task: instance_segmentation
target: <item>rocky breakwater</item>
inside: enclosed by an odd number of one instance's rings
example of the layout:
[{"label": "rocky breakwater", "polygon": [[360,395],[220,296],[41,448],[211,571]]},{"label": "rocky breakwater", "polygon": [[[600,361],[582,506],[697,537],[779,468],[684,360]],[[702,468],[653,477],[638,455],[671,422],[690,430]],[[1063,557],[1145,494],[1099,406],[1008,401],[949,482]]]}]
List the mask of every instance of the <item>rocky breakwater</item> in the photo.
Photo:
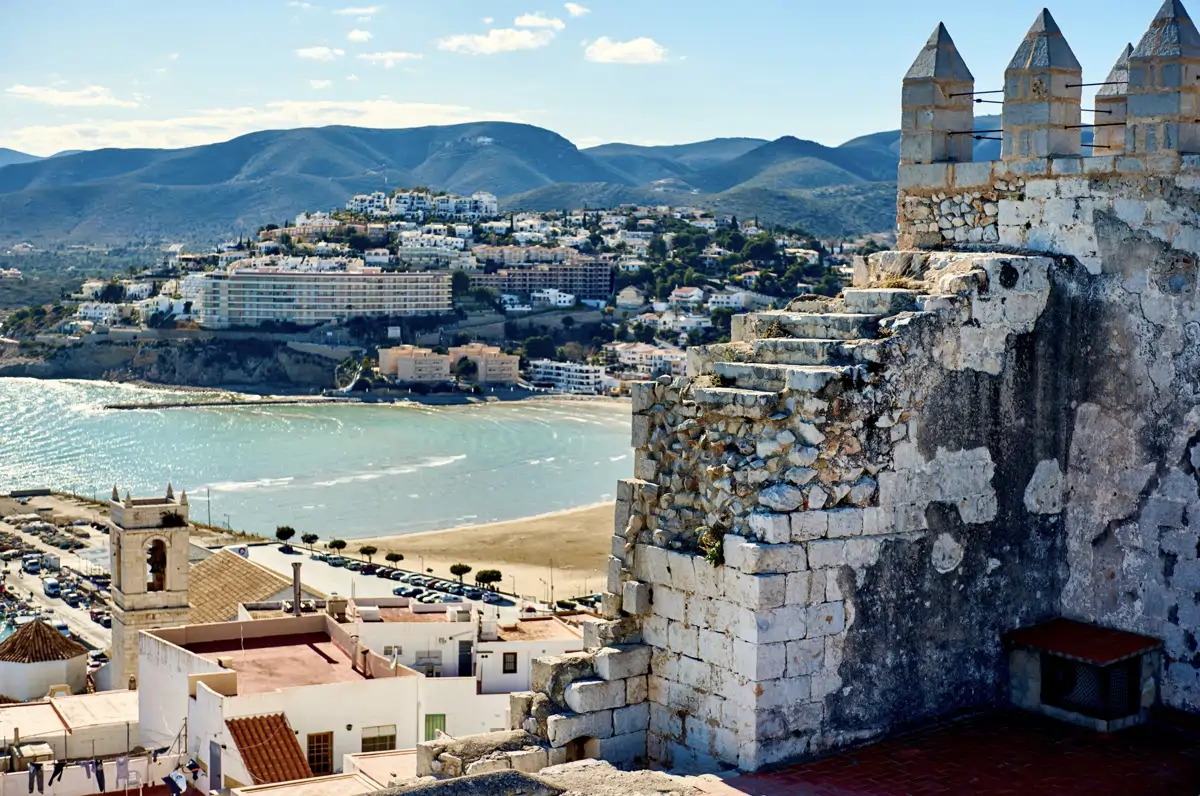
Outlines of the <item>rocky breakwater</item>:
[{"label": "rocky breakwater", "polygon": [[210,387],[245,386],[249,387],[314,388],[333,387],[333,363],[329,359],[290,348],[285,342],[273,340],[212,338],[199,340],[89,341],[73,345],[22,350],[12,346],[0,358],[0,376],[51,378],[100,379],[115,381],[143,381],[167,385]]}]

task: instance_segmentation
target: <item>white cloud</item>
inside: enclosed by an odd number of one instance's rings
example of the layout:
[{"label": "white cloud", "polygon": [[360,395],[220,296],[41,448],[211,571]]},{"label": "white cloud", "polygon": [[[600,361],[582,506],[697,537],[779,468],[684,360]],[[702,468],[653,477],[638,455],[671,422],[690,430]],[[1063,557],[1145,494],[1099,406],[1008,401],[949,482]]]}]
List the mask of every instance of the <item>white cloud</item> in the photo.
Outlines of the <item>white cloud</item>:
[{"label": "white cloud", "polygon": [[301,0],[291,0],[286,4],[290,7],[302,9],[308,9],[312,8],[312,4],[308,2],[304,2]]},{"label": "white cloud", "polygon": [[484,119],[519,122],[526,120],[514,114],[455,105],[400,103],[384,100],[349,101],[313,100],[273,102],[261,107],[241,107],[212,109],[177,118],[128,120],[88,120],[69,124],[32,126],[0,132],[0,145],[27,152],[49,155],[66,149],[94,149],[108,147],[139,147],[174,148],[200,145],[228,139],[257,130],[339,125],[386,128],[455,124]]},{"label": "white cloud", "polygon": [[567,2],[563,7],[567,10],[571,17],[579,17],[590,13],[590,9],[574,2]]},{"label": "white cloud", "polygon": [[347,35],[347,40],[354,42],[367,42],[372,38],[372,34],[368,31],[359,29],[353,29]]},{"label": "white cloud", "polygon": [[345,79],[349,82],[359,82],[359,77],[355,74],[349,74]]},{"label": "white cloud", "polygon": [[322,79],[320,80],[310,80],[309,83],[312,88],[318,90],[330,88],[332,85],[332,81],[327,79]]},{"label": "white cloud", "polygon": [[439,50],[475,55],[487,55],[506,52],[537,49],[549,45],[555,36],[554,30],[504,29],[492,29],[485,35],[461,34],[440,39],[438,43]]},{"label": "white cloud", "polygon": [[481,20],[484,25],[491,25],[494,21],[494,17],[485,17]]},{"label": "white cloud", "polygon": [[535,13],[526,13],[516,18],[514,25],[521,28],[547,28],[559,31],[565,29],[565,24],[561,19],[548,17],[540,12]]},{"label": "white cloud", "polygon": [[100,106],[134,108],[140,106],[137,100],[125,100],[117,98],[108,87],[92,85],[73,91],[47,87],[35,87],[17,84],[5,89],[6,94],[17,98],[60,107],[96,107]]},{"label": "white cloud", "polygon": [[361,60],[367,61],[371,63],[381,64],[386,68],[390,69],[399,63],[412,60],[419,60],[423,58],[421,54],[398,51],[386,51],[384,52],[363,53],[356,56]]},{"label": "white cloud", "polygon": [[325,46],[312,46],[314,47],[300,48],[295,50],[295,55],[301,58],[322,61],[331,61],[344,54],[344,50],[332,48]]},{"label": "white cloud", "polygon": [[179,59],[180,53],[176,52],[172,52],[166,56],[166,60],[171,61],[175,61]]},{"label": "white cloud", "polygon": [[334,14],[346,16],[355,16],[365,20],[370,18],[384,9],[384,5],[372,5],[374,6],[354,7],[349,7],[333,10]]},{"label": "white cloud", "polygon": [[585,58],[589,61],[601,63],[644,64],[660,63],[666,60],[668,49],[651,38],[642,37],[623,42],[611,40],[607,37],[602,37],[586,45]]}]

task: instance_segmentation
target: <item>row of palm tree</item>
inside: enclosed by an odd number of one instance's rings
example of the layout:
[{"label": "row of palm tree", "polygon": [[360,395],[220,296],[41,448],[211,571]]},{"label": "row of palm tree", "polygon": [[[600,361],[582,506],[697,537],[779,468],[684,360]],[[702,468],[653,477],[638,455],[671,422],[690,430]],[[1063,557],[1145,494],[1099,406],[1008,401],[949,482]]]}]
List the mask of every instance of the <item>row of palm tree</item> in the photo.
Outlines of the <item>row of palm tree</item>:
[{"label": "row of palm tree", "polygon": [[[474,582],[485,588],[493,588],[493,584],[499,583],[503,577],[499,570],[491,569],[477,571]],[[287,525],[281,525],[276,528],[275,536],[280,542],[285,552],[290,550],[290,540],[296,536],[296,529]],[[465,576],[473,571],[473,567],[463,563],[456,563],[450,567],[451,574],[458,578],[461,585]],[[368,563],[373,563],[373,556],[379,553],[377,546],[367,544],[358,547],[358,553],[367,558]],[[319,536],[314,533],[301,534],[301,540],[311,552],[319,540]],[[345,540],[332,539],[324,546],[340,554],[348,545]],[[404,554],[390,550],[385,556],[386,561],[394,565],[404,560]]]}]

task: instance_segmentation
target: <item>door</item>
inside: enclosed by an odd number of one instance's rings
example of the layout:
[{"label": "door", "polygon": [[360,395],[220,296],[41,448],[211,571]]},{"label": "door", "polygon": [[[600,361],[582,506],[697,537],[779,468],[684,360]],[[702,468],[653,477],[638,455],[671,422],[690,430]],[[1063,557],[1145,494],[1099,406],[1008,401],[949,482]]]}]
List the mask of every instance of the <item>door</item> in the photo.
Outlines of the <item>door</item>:
[{"label": "door", "polygon": [[446,718],[445,714],[427,714],[425,718],[425,734],[424,741],[430,741],[435,740],[437,731],[445,732],[446,724]]},{"label": "door", "polygon": [[223,788],[222,761],[222,753],[221,744],[217,741],[210,741],[209,748],[209,786],[210,790],[217,790]]},{"label": "door", "polygon": [[333,732],[323,732],[307,734],[307,757],[311,771],[315,776],[327,775],[333,772],[332,758]]},{"label": "door", "polygon": [[458,658],[458,667],[457,676],[462,677],[474,676],[472,659],[473,641],[459,641]]}]

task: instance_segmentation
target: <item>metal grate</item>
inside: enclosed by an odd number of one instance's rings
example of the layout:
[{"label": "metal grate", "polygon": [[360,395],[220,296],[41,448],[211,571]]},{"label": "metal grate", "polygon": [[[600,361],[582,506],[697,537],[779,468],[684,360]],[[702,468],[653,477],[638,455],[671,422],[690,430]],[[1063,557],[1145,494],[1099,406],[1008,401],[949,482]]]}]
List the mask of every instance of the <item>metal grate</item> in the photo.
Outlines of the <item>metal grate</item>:
[{"label": "metal grate", "polygon": [[1103,667],[1056,656],[1043,651],[1041,657],[1042,694],[1040,699],[1044,704],[1103,720],[1114,720],[1138,713],[1140,709],[1140,682],[1141,660],[1140,656]]}]

